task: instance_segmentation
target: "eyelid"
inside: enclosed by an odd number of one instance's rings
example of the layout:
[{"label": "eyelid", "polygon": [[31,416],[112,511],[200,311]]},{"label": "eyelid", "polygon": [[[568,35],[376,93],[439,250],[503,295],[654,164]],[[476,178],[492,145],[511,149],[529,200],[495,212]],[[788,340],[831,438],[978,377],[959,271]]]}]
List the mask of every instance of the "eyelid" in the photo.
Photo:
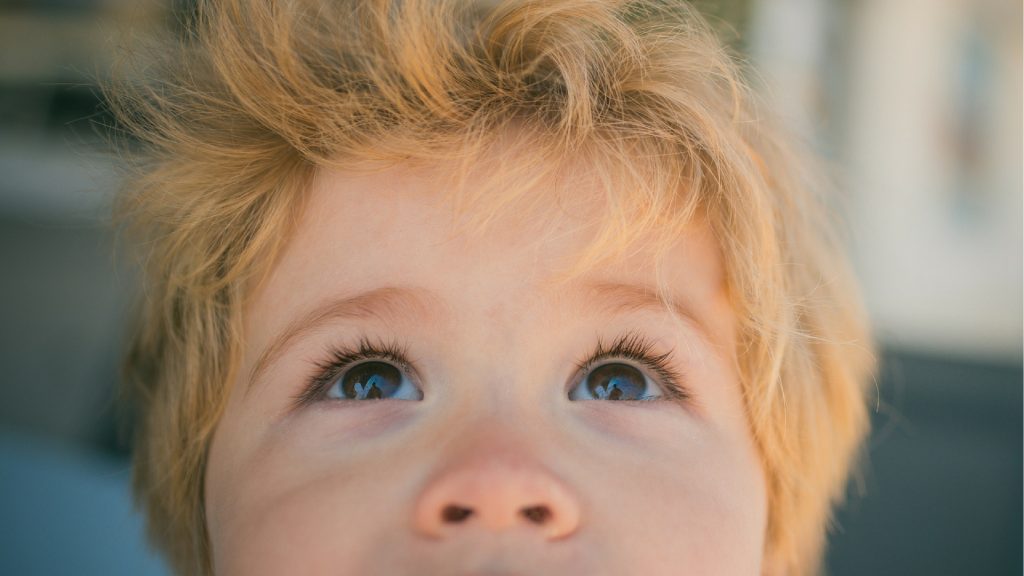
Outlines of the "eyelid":
[{"label": "eyelid", "polygon": [[305,384],[298,394],[293,396],[292,411],[296,410],[324,399],[331,386],[350,369],[362,363],[372,361],[385,361],[393,364],[416,385],[420,387],[420,379],[406,347],[393,340],[382,340],[372,341],[365,337],[361,337],[358,343],[353,347],[330,346],[323,360],[314,361],[316,369],[313,375],[305,379]]},{"label": "eyelid", "polygon": [[610,346],[605,346],[602,340],[598,339],[597,347],[588,358],[578,363],[578,369],[583,370],[592,368],[599,362],[612,358],[623,357],[643,361],[644,359],[663,360],[669,358],[670,352],[651,357],[651,349],[654,345],[636,332],[628,332],[615,339]]},{"label": "eyelid", "polygon": [[[672,351],[659,354],[653,353],[654,343],[637,332],[629,331],[615,339],[611,345],[606,347],[599,338],[597,348],[585,360],[578,362],[576,376],[570,381],[570,389],[582,382],[592,370],[609,360],[625,358],[644,374],[644,378],[650,378],[646,372],[653,371],[657,378],[652,378],[657,386],[662,389],[663,396],[650,398],[649,400],[670,400],[680,402],[690,402],[691,393],[688,387],[683,384],[683,377],[671,365]],[[619,402],[635,402],[648,400],[620,400]]]}]

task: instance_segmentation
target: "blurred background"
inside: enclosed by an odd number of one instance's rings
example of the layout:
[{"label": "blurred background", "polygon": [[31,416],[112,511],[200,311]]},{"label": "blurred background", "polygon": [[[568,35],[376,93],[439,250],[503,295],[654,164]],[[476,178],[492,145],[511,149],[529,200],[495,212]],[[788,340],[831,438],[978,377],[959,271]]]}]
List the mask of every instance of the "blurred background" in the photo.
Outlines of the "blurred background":
[{"label": "blurred background", "polygon": [[[795,130],[811,141],[834,166],[842,192],[833,200],[849,224],[851,251],[884,353],[868,468],[834,523],[828,560],[829,574],[1022,574],[1022,312],[1022,217],[1022,8],[1020,0],[698,0],[697,4],[758,71],[758,80]],[[0,0],[0,366],[0,574],[166,574],[161,561],[146,549],[128,491],[130,464],[125,440],[117,434],[113,397],[133,275],[117,254],[106,216],[116,180],[103,138],[108,126],[95,84],[123,53],[125,34],[179,34],[179,20],[193,8],[190,0]]]}]

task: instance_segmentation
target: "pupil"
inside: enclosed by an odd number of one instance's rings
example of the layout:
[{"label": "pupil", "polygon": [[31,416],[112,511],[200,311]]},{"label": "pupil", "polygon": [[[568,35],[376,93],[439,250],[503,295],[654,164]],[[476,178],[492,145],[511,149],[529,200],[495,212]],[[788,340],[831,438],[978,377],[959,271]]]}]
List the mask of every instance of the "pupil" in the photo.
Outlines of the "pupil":
[{"label": "pupil", "polygon": [[615,400],[626,399],[636,399],[643,396],[645,388],[645,380],[642,374],[637,369],[625,364],[606,364],[592,371],[588,379],[587,384],[589,391],[594,398]]},{"label": "pupil", "polygon": [[401,385],[402,378],[398,369],[391,365],[383,362],[367,362],[354,367],[345,374],[342,383],[342,387],[345,397],[353,399],[382,399],[395,393]]},{"label": "pupil", "polygon": [[616,400],[620,399],[622,395],[621,385],[618,384],[617,381],[612,381],[612,385],[614,387],[608,397],[611,399]]}]

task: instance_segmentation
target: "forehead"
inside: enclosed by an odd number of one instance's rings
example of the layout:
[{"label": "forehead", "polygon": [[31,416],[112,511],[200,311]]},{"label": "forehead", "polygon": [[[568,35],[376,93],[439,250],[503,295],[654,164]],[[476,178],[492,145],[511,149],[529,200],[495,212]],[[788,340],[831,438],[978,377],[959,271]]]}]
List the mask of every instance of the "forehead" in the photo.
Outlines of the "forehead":
[{"label": "forehead", "polygon": [[[438,168],[396,166],[370,172],[323,170],[315,180],[295,234],[262,289],[257,293],[248,316],[268,332],[327,303],[381,289],[410,288],[435,297],[418,300],[426,306],[414,306],[415,299],[406,299],[400,305],[411,319],[414,311],[460,310],[468,314],[514,314],[542,300],[558,306],[569,300],[615,298],[624,305],[662,297],[667,304],[693,311],[694,320],[713,333],[728,329],[720,320],[728,308],[724,296],[724,275],[718,251],[705,221],[696,218],[667,245],[643,235],[577,275],[565,276],[600,233],[610,214],[602,202],[603,189],[583,178],[560,188],[537,185],[535,193],[504,201],[482,227],[466,226],[480,214],[473,209],[458,211],[453,204],[449,178]],[[468,177],[461,185],[472,188],[478,181]],[[489,198],[479,196],[477,201],[486,205]]]},{"label": "forehead", "polygon": [[[611,220],[628,229],[629,211],[610,208],[605,189],[585,177],[567,180],[534,182],[526,193],[517,191],[518,183],[501,184],[470,176],[457,182],[441,167],[394,166],[370,172],[323,170],[317,175],[296,233],[279,264],[279,268],[312,267],[324,264],[317,277],[336,276],[339,284],[423,283],[428,286],[458,285],[468,277],[510,289],[532,282],[535,289],[563,290],[566,283],[579,284],[586,279],[608,281],[619,280],[652,286],[702,289],[710,295],[723,290],[725,276],[719,250],[704,219],[689,219],[685,227],[676,231],[655,228],[628,238],[608,231]],[[579,269],[580,258],[595,247],[603,248],[598,259]]]}]

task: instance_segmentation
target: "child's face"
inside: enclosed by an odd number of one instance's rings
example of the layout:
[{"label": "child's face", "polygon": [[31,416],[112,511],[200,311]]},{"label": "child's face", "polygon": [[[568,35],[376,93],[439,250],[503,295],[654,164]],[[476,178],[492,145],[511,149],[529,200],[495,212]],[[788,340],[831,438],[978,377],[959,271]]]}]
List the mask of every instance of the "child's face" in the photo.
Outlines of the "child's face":
[{"label": "child's face", "polygon": [[[574,189],[575,200],[507,211],[482,237],[453,236],[452,210],[441,201],[440,181],[425,172],[392,170],[372,175],[322,174],[293,241],[246,313],[243,362],[209,454],[204,492],[208,526],[217,574],[462,575],[466,574],[595,575],[757,574],[760,568],[766,518],[765,482],[746,419],[733,361],[735,318],[725,296],[722,264],[705,226],[695,225],[664,258],[664,273],[689,319],[679,325],[651,297],[656,280],[653,254],[643,245],[563,286],[549,283],[591,240],[595,189]],[[318,394],[304,393],[310,381],[335,359],[330,350],[358,351],[363,340],[384,352],[346,358],[322,379]],[[606,354],[581,372],[578,363],[594,355],[600,341]],[[670,372],[690,397],[671,399]],[[266,350],[272,350],[250,386],[251,374]],[[661,372],[641,357],[645,354],[663,363]],[[629,401],[646,396],[665,398],[647,402]],[[626,335],[626,350],[613,351]]]}]

